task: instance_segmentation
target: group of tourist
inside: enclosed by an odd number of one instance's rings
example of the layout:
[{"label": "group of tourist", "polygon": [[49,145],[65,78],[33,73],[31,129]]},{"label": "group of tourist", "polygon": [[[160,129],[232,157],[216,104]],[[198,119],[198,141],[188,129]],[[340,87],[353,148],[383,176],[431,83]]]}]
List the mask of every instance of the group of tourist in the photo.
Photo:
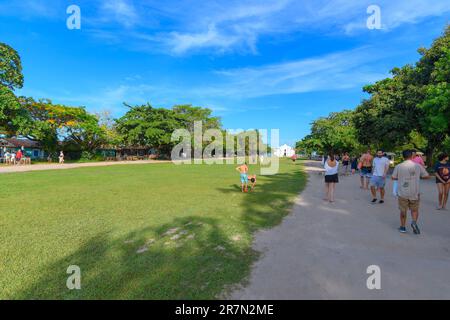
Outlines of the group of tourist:
[{"label": "group of tourist", "polygon": [[[395,167],[391,176],[392,180],[394,181],[393,188],[394,195],[398,198],[398,204],[400,211],[400,226],[399,231],[403,233],[406,232],[406,222],[407,210],[411,211],[412,221],[411,226],[415,234],[420,234],[420,230],[417,224],[419,214],[420,194],[420,179],[426,179],[431,178],[426,167],[423,155],[415,150],[405,150],[402,154],[404,161]],[[358,158],[355,157],[351,158],[348,153],[344,153],[342,160],[343,174],[347,176],[349,165],[353,173],[359,170],[360,176],[360,188],[364,190],[370,190],[372,197],[371,203],[384,203],[386,179],[390,168],[390,162],[383,150],[378,150],[374,157],[369,149]],[[446,154],[439,154],[438,160],[433,169],[436,180],[438,192],[438,210],[446,210],[447,203],[450,189],[450,169],[449,156]],[[336,184],[339,182],[339,159],[332,152],[324,159],[325,179],[325,200],[331,203],[335,201],[334,197]]]},{"label": "group of tourist", "polygon": [[11,164],[15,165],[16,164],[20,164],[22,159],[26,157],[25,156],[20,148],[16,151],[14,150],[10,152],[8,151],[7,150],[4,154],[4,163],[7,164]]}]

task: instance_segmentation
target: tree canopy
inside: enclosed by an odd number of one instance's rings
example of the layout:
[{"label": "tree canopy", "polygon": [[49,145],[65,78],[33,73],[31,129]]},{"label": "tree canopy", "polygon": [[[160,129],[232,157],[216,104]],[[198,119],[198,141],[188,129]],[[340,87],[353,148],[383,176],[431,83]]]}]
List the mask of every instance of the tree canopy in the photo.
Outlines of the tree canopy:
[{"label": "tree canopy", "polygon": [[[364,145],[394,151],[408,145],[425,152],[430,163],[436,151],[445,148],[448,144],[450,133],[450,26],[447,26],[442,36],[436,39],[429,49],[421,48],[417,51],[422,55],[417,63],[393,69],[390,77],[364,87],[363,91],[369,94],[368,98],[363,100],[353,111],[346,110],[338,113],[332,113],[327,117],[320,118],[312,123],[311,134],[297,143],[297,148],[305,150],[312,150],[320,152],[335,151],[339,152],[343,151],[358,152],[358,148]],[[351,120],[344,127],[340,122],[341,117]]]}]

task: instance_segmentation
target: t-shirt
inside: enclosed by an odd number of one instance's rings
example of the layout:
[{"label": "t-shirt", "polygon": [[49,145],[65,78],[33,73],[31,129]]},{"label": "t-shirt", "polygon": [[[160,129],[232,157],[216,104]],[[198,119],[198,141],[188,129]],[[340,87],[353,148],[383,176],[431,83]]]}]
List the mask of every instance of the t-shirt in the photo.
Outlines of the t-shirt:
[{"label": "t-shirt", "polygon": [[434,167],[434,171],[440,176],[442,180],[446,181],[446,182],[450,180],[450,163],[448,163],[442,164],[441,162],[437,162],[435,166]]},{"label": "t-shirt", "polygon": [[425,168],[410,160],[407,160],[402,163],[396,166],[392,175],[393,177],[398,179],[398,195],[403,198],[411,200],[418,200],[419,196],[420,178],[429,176],[429,175]]},{"label": "t-shirt", "polygon": [[386,169],[389,167],[390,163],[389,159],[385,157],[381,157],[381,158],[376,157],[373,161],[373,176],[384,176]]}]

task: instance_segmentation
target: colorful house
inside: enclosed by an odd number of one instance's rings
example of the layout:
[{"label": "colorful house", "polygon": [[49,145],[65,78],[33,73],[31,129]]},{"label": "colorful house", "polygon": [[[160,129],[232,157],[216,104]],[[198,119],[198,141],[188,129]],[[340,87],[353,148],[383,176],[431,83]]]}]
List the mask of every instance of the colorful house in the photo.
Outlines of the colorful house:
[{"label": "colorful house", "polygon": [[6,151],[10,152],[14,151],[17,152],[20,148],[25,156],[34,159],[44,159],[46,156],[46,154],[38,142],[23,138],[0,138],[0,156],[3,157]]}]

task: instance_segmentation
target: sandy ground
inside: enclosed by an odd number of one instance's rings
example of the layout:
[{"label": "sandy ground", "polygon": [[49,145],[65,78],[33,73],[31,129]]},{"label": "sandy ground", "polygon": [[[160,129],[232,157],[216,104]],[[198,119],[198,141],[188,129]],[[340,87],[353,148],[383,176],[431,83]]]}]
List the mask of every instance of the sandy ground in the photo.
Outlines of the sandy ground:
[{"label": "sandy ground", "polygon": [[[399,216],[396,199],[392,195],[392,185],[390,178],[387,187],[386,204],[370,204],[371,197],[368,192],[359,188],[359,176],[341,177],[336,194],[336,203],[331,204],[322,200],[324,184],[317,162],[311,161],[305,163],[310,177],[306,188],[299,196],[291,214],[277,227],[259,232],[256,236],[254,248],[262,253],[262,257],[255,264],[247,285],[236,289],[228,298],[235,299],[446,299],[450,299],[450,211],[436,211],[437,192],[434,179],[423,182],[421,186],[422,195],[421,212],[419,223],[422,235],[414,235],[409,225],[410,217],[408,217],[408,234],[400,234],[397,230],[399,223]],[[369,275],[366,268],[371,265],[378,265],[381,271],[381,289],[368,290],[366,283]]]},{"label": "sandy ground", "polygon": [[24,165],[2,166],[0,168],[0,174],[6,173],[23,172],[31,171],[48,170],[57,170],[70,169],[84,167],[88,167],[109,166],[113,165],[134,164],[139,164],[162,163],[169,161],[147,160],[140,160],[138,161],[107,161],[101,162],[79,163],[74,163],[60,164],[56,163],[46,164],[48,163],[42,164]]}]

